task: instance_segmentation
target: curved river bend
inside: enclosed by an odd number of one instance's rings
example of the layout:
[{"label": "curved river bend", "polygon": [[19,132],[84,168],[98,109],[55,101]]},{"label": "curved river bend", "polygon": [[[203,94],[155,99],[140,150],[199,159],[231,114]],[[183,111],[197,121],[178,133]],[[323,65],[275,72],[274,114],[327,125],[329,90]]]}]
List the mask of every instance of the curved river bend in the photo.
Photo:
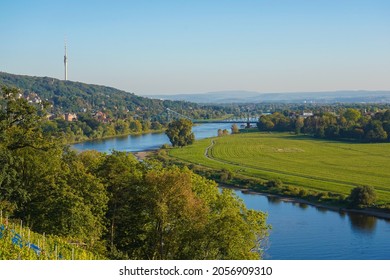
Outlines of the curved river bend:
[{"label": "curved river bend", "polygon": [[[340,213],[299,203],[286,202],[277,198],[254,194],[244,194],[235,189],[236,194],[243,199],[248,208],[264,211],[268,213],[268,222],[272,227],[265,255],[266,259],[298,259],[302,260],[341,259],[351,260],[356,259],[370,260],[381,259],[390,259],[390,221],[363,215]],[[73,145],[74,149],[81,150],[94,149],[104,153],[112,150],[127,151],[138,151],[156,149],[169,142],[165,134],[148,134],[115,138],[81,143]],[[216,136],[218,128],[229,129],[231,124],[203,124],[193,128],[196,139]]]}]

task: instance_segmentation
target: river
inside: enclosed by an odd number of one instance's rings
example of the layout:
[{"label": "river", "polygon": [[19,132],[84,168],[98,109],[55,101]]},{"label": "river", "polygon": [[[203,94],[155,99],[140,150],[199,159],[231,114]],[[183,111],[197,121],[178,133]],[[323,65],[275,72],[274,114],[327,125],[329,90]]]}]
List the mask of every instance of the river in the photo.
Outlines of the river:
[{"label": "river", "polygon": [[[254,194],[244,194],[237,190],[236,194],[243,199],[248,208],[264,211],[268,213],[268,222],[272,227],[265,255],[265,259],[287,260],[291,259],[306,260],[339,260],[343,259],[350,260],[358,259],[367,260],[390,259],[390,221],[370,216],[336,212],[300,203],[287,202],[277,198]],[[85,142],[73,145],[74,149],[81,150],[94,149],[104,153],[112,150],[127,151],[138,151],[156,149],[162,145],[170,142],[164,133],[120,137],[102,140]],[[232,124],[203,124],[193,128],[196,139],[216,136],[218,128],[229,129]]]},{"label": "river", "polygon": [[[108,153],[113,150],[133,152],[158,149],[164,144],[169,143],[168,137],[163,133],[149,133],[147,134],[133,135],[97,140],[90,141],[74,144],[73,146],[76,150],[80,150],[80,151],[93,149],[102,152],[106,152]],[[193,127],[193,131],[196,139],[201,139],[214,136],[217,136],[217,132],[219,128],[224,129],[228,129],[230,130],[231,124],[202,124]]]}]

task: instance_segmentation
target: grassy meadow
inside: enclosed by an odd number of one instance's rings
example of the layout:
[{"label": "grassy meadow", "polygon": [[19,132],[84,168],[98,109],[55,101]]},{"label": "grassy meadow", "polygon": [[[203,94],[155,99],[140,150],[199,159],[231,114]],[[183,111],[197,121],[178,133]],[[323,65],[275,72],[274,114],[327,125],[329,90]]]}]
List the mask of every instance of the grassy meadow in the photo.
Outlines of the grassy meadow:
[{"label": "grassy meadow", "polygon": [[376,189],[379,203],[390,203],[390,144],[386,143],[367,144],[324,140],[301,135],[294,135],[286,133],[265,133],[257,132],[239,134],[200,140],[188,147],[173,149],[169,151],[169,155],[184,161],[216,169],[226,168],[237,174],[267,180],[279,178],[286,184],[301,187],[312,190],[325,191],[346,195],[350,194],[351,189],[359,185],[370,185]]}]

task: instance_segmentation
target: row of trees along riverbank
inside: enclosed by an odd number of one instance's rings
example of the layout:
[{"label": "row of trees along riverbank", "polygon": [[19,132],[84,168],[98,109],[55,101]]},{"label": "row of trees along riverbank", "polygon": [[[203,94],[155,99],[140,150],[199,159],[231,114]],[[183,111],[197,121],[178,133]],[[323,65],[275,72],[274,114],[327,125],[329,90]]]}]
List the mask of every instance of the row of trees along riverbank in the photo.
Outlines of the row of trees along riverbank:
[{"label": "row of trees along riverbank", "polygon": [[311,116],[305,117],[299,115],[292,111],[276,112],[270,115],[264,115],[260,117],[257,126],[260,131],[292,131],[298,134],[301,133],[309,134],[319,138],[336,139],[342,139],[353,140],[361,142],[390,142],[390,109],[379,111],[375,113],[366,113],[354,108],[348,108],[340,110],[339,114],[326,112],[316,113]]}]

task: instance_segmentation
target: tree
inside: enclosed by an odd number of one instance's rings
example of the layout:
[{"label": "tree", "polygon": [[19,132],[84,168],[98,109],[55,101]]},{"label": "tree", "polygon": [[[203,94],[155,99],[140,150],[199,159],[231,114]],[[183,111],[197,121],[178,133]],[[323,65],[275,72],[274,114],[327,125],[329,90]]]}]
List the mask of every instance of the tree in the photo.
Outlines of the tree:
[{"label": "tree", "polygon": [[39,114],[43,115],[45,112],[31,105],[24,99],[19,97],[19,90],[13,88],[1,87],[1,95],[0,100],[1,104],[0,111],[0,203],[6,200],[8,205],[13,205],[20,210],[23,204],[30,200],[31,193],[27,191],[27,186],[33,183],[28,179],[29,170],[26,170],[26,166],[34,162],[34,158],[40,156],[44,158],[47,152],[56,147],[56,143],[52,138],[44,137],[41,127],[42,122],[42,118]]},{"label": "tree", "polygon": [[265,222],[265,214],[257,211],[247,210],[243,202],[234,195],[231,190],[224,190],[220,193],[214,182],[195,174],[186,168],[182,169],[173,167],[168,169],[152,170],[146,175],[146,184],[149,188],[152,214],[150,216],[153,227],[147,226],[151,229],[150,236],[145,242],[153,242],[146,247],[150,250],[148,255],[163,259],[259,259],[262,255],[262,242],[267,235],[268,227]]},{"label": "tree", "polygon": [[[107,216],[110,222],[109,238],[112,243],[113,254],[118,251],[117,257],[135,259],[259,259],[262,255],[262,242],[268,234],[268,227],[265,222],[266,214],[246,209],[245,204],[228,190],[219,192],[216,183],[195,174],[187,168],[179,168],[175,166],[163,168],[161,163],[151,162],[143,164],[136,161],[130,156],[125,153],[115,152],[111,155],[107,155],[98,172],[101,179],[107,186],[110,197],[109,208]],[[91,167],[96,165],[89,154],[83,161],[92,162]]]},{"label": "tree", "polygon": [[339,137],[339,130],[340,132],[339,126],[335,125],[330,125],[326,127],[324,133],[326,138],[333,139],[335,139]]},{"label": "tree", "polygon": [[220,172],[220,180],[223,182],[227,182],[227,181],[232,179],[233,177],[233,175],[231,171],[226,169],[222,169]]},{"label": "tree", "polygon": [[103,160],[97,168],[95,166],[96,173],[107,189],[109,197],[108,208],[106,215],[109,223],[108,228],[107,238],[109,242],[109,248],[112,253],[117,249],[128,252],[132,252],[135,245],[134,242],[137,236],[143,234],[142,225],[142,220],[145,219],[144,214],[142,211],[143,207],[148,207],[148,200],[145,199],[144,193],[147,189],[139,187],[142,182],[142,177],[144,172],[143,168],[133,155],[123,152],[114,151],[111,155],[106,155]]},{"label": "tree", "polygon": [[128,123],[127,123],[123,120],[117,120],[116,124],[115,125],[115,130],[118,135],[128,134],[129,132],[129,127]]},{"label": "tree", "polygon": [[[214,197],[210,196],[207,204],[210,210],[209,217],[204,232],[203,242],[199,242],[197,248],[203,250],[203,259],[218,259],[222,260],[233,259],[258,259],[262,257],[263,251],[263,243],[266,239],[268,227],[265,222],[266,218],[266,214],[256,211],[247,209],[243,201],[233,194],[232,190],[227,189],[223,189],[221,193],[216,194]],[[212,191],[218,191],[215,187]]]},{"label": "tree", "polygon": [[369,206],[375,203],[376,201],[376,194],[375,189],[371,186],[361,186],[355,188],[351,190],[350,196],[348,197],[350,201],[352,206],[356,206],[360,207]]},{"label": "tree", "polygon": [[296,119],[294,124],[295,130],[295,134],[300,134],[302,129],[304,126],[304,119],[301,117],[297,117],[297,119]]},{"label": "tree", "polygon": [[151,122],[148,120],[144,120],[142,123],[142,130],[145,131],[149,131],[151,127]]},{"label": "tree", "polygon": [[257,126],[260,131],[268,131],[273,130],[273,129],[275,125],[272,121],[268,116],[262,115],[259,119],[259,123],[258,121]]},{"label": "tree", "polygon": [[45,108],[37,108],[29,104],[25,98],[19,98],[19,90],[13,88],[1,87],[2,99],[2,107],[0,111],[0,141],[10,150],[16,150],[28,147],[45,150],[49,149],[52,145],[51,139],[43,137],[41,126],[43,119],[42,115],[45,115]]},{"label": "tree", "polygon": [[383,128],[383,127],[382,123],[378,120],[372,120],[365,126],[364,131],[365,129],[365,140],[367,140],[369,142],[381,142],[386,141],[388,136],[386,131]]},{"label": "tree", "polygon": [[193,258],[196,251],[196,242],[199,238],[203,238],[203,232],[205,224],[207,220],[207,208],[202,200],[196,197],[196,194],[192,191],[191,172],[187,170],[181,170],[177,168],[169,168],[171,169],[151,170],[145,175],[145,186],[148,186],[149,208],[143,210],[148,212],[145,228],[146,228],[144,245],[142,249],[144,259],[186,259]]},{"label": "tree", "polygon": [[42,129],[45,115],[39,106],[35,107],[19,96],[17,90],[6,88],[2,88],[4,105],[0,111],[0,182],[0,204],[5,205],[10,212],[10,217],[21,219],[35,231],[67,237],[71,240],[85,242],[89,246],[96,246],[102,235],[105,228],[104,222],[107,202],[106,190],[99,180],[86,169],[76,154],[68,149],[58,140],[51,136],[53,131],[47,131],[46,135]]},{"label": "tree", "polygon": [[177,146],[181,147],[192,144],[193,143],[195,139],[194,134],[192,131],[192,123],[190,120],[186,119],[180,119],[178,120],[172,121],[168,126],[167,131],[166,129],[166,134],[174,147]]},{"label": "tree", "polygon": [[266,186],[269,188],[281,188],[283,186],[283,182],[279,179],[274,179],[267,181]]},{"label": "tree", "polygon": [[151,124],[151,129],[154,130],[158,130],[162,129],[162,125],[157,121],[153,121]]},{"label": "tree", "polygon": [[131,130],[132,131],[137,132],[141,132],[143,129],[143,127],[140,121],[138,120],[133,120],[135,121],[131,121],[129,126]]},{"label": "tree", "polygon": [[232,134],[238,134],[239,133],[239,129],[237,124],[234,124],[231,126]]},{"label": "tree", "polygon": [[361,116],[360,110],[359,112],[358,110],[352,108],[348,108],[344,113],[343,115],[347,121],[349,125],[356,123]]}]

